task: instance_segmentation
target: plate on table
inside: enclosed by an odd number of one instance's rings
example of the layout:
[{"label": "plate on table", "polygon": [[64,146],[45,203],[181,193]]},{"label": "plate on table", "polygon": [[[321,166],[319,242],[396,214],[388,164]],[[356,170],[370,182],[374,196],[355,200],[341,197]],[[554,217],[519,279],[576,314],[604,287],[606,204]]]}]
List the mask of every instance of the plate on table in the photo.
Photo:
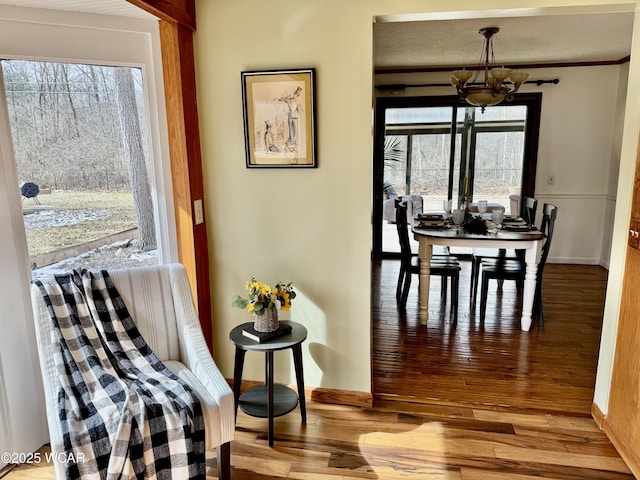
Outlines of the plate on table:
[{"label": "plate on table", "polygon": [[502,225],[503,230],[519,232],[526,231],[530,231],[531,229],[529,225],[525,224],[503,224],[503,227]]},{"label": "plate on table", "polygon": [[418,214],[416,217],[417,220],[422,221],[437,221],[442,222],[443,218],[441,214]]},{"label": "plate on table", "polygon": [[522,218],[518,216],[507,215],[509,216],[504,216],[503,221],[503,223],[520,222],[524,222]]},{"label": "plate on table", "polygon": [[447,228],[447,223],[442,220],[438,220],[440,221],[420,221],[416,223],[415,228],[421,229],[440,230]]}]

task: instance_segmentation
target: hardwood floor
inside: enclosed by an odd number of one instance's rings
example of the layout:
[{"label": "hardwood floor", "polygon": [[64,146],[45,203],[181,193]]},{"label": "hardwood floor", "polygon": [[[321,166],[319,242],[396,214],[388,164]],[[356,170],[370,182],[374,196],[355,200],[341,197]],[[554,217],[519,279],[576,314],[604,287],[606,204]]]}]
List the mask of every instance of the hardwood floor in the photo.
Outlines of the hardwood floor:
[{"label": "hardwood floor", "polygon": [[[606,274],[600,267],[549,265],[545,280],[545,326],[526,333],[518,331],[518,309],[510,286],[505,284],[503,294],[489,305],[484,325],[468,309],[468,263],[462,271],[459,321],[432,320],[428,326],[419,326],[415,301],[403,317],[395,309],[396,262],[386,261],[374,265],[374,379],[375,407],[367,408],[321,403],[311,400],[311,389],[307,391],[307,425],[301,425],[299,409],[275,420],[275,446],[267,447],[267,421],[239,413],[232,449],[232,479],[257,480],[292,478],[304,480],[341,479],[531,480],[535,479],[616,480],[633,478],[618,454],[588,414],[591,403]],[[54,479],[52,465],[21,465],[4,477],[8,480]],[[434,315],[440,311],[437,280],[434,284],[432,308]],[[207,462],[212,467],[207,478],[216,478],[216,460],[213,452]],[[417,291],[412,290],[410,301],[417,298]]]},{"label": "hardwood floor", "polygon": [[589,416],[592,403],[607,276],[606,270],[597,266],[548,264],[545,269],[543,294],[545,325],[540,328],[535,321],[530,332],[522,332],[519,325],[520,303],[515,291],[515,283],[506,281],[500,293],[495,282],[491,281],[485,322],[481,322],[479,311],[470,311],[469,279],[471,262],[462,260],[458,320],[451,319],[447,303],[440,301],[439,280],[433,280],[430,301],[430,319],[427,326],[419,324],[417,297],[418,280],[414,278],[405,314],[400,314],[396,307],[395,290],[399,261],[385,260],[373,265],[373,397],[386,404],[391,400],[451,404],[525,412],[532,409],[559,414]]},{"label": "hardwood floor", "polygon": [[[306,426],[302,425],[298,410],[275,420],[276,439],[274,447],[270,448],[267,441],[267,421],[239,413],[235,439],[231,446],[232,480],[261,480],[287,478],[306,480],[327,479],[359,479],[516,480],[549,479],[586,480],[629,480],[634,479],[605,436],[591,419],[538,413],[521,414],[459,407],[413,404],[410,411],[400,412],[377,408],[372,409],[319,403],[308,399]],[[52,480],[54,476],[52,464],[20,465],[6,476],[6,480]],[[210,469],[208,479],[217,478],[215,453],[208,458]]]}]

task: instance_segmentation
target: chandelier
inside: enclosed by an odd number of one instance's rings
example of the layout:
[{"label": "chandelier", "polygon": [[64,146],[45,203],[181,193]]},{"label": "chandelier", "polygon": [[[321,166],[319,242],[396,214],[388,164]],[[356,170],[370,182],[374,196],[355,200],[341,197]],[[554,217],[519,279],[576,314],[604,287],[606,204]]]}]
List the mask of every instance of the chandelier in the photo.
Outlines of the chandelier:
[{"label": "chandelier", "polygon": [[[487,27],[479,30],[480,34],[484,36],[484,44],[479,65],[474,74],[472,70],[454,70],[451,82],[456,88],[460,99],[472,105],[481,107],[483,113],[486,107],[498,104],[504,100],[512,101],[521,84],[525,82],[529,75],[528,73],[495,66],[492,37],[499,31],[499,27]],[[484,79],[482,83],[477,82],[480,72],[484,70]],[[505,84],[508,80],[512,83]],[[469,81],[473,75],[473,80]]]}]

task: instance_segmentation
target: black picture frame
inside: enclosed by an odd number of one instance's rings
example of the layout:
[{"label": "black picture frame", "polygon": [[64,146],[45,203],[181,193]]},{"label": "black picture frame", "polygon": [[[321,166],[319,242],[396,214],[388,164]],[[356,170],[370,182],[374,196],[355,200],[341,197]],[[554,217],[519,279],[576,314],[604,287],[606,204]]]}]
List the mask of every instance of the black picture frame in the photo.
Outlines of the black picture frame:
[{"label": "black picture frame", "polygon": [[246,161],[246,168],[317,168],[316,109],[316,75],[315,68],[300,69],[257,71],[246,71],[241,73]]}]

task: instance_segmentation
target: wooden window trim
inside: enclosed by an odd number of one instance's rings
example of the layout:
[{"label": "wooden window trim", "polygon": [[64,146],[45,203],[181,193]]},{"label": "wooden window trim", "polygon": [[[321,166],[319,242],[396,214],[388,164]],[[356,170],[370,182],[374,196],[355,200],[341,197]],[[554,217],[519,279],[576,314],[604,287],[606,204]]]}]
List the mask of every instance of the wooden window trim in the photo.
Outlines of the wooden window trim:
[{"label": "wooden window trim", "polygon": [[209,259],[206,220],[206,215],[203,211],[204,222],[196,224],[193,205],[195,200],[201,200],[204,208],[204,188],[197,105],[195,65],[193,46],[193,32],[195,28],[195,0],[127,0],[131,3],[159,17],[160,37],[169,141],[169,147],[179,262],[186,268],[205,339],[210,350],[213,350],[212,314],[210,294]]}]

